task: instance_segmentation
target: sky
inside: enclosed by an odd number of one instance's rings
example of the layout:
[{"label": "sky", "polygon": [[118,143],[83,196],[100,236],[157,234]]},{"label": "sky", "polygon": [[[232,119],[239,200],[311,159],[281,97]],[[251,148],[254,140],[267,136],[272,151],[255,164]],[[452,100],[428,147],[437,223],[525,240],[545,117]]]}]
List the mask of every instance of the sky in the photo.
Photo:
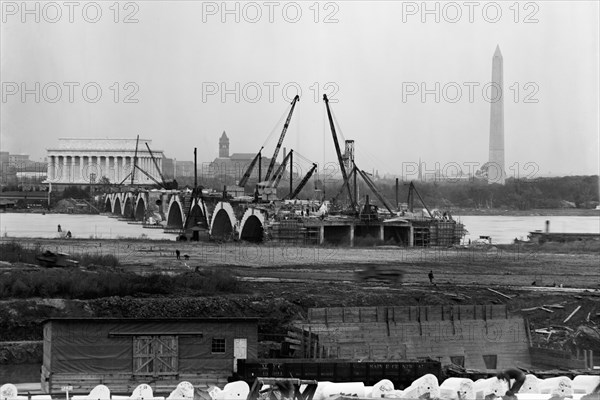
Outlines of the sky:
[{"label": "sky", "polygon": [[508,176],[526,177],[599,174],[599,5],[598,1],[467,2],[357,1],[239,2],[233,1],[37,2],[3,1],[0,44],[2,93],[0,116],[0,148],[11,153],[26,153],[39,161],[60,137],[103,138],[151,138],[153,149],[178,160],[193,160],[193,147],[197,147],[199,162],[211,162],[218,154],[218,140],[224,130],[229,135],[231,152],[255,153],[264,145],[266,154],[272,153],[295,94],[300,95],[283,145],[326,170],[337,160],[322,95],[327,93],[337,123],[340,140],[355,139],[357,164],[363,170],[409,176],[420,160],[423,169],[452,173],[458,164],[465,173],[488,161],[491,98],[489,90],[493,55],[498,45],[503,55],[504,79],[505,157]]}]

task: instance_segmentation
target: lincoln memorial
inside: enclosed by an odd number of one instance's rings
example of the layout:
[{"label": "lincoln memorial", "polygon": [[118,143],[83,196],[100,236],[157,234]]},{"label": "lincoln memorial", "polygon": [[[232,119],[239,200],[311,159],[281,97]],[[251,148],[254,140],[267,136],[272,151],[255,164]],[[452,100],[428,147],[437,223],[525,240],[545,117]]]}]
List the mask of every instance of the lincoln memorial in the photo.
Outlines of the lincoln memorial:
[{"label": "lincoln memorial", "polygon": [[[104,177],[108,178],[111,183],[117,183],[130,184],[136,146],[136,139],[86,139],[60,138],[56,147],[47,149],[48,171],[47,183],[71,185],[97,183]],[[152,149],[151,140],[139,139],[137,155],[137,165],[160,183],[160,175],[145,144],[149,146],[156,160],[158,167],[162,170],[163,151]],[[141,185],[151,185],[155,183],[140,170],[136,170],[134,176],[134,184]]]}]

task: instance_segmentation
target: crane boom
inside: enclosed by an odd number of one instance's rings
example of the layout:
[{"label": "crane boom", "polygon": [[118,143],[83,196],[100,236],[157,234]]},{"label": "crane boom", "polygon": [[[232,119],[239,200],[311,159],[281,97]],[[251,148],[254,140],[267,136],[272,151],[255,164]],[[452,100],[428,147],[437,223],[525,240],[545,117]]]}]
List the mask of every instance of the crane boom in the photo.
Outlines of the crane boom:
[{"label": "crane boom", "polygon": [[283,129],[281,133],[272,158],[268,167],[265,177],[265,181],[269,181],[270,175],[273,169],[279,152],[282,144],[290,122],[296,104],[299,99],[299,95],[296,95],[293,100],[291,104],[291,108],[284,124]]},{"label": "crane boom", "polygon": [[254,168],[259,158],[260,158],[263,147],[261,147],[261,148],[255,157],[249,165],[246,171],[238,183],[239,188],[240,187],[244,187],[249,179]]},{"label": "crane boom", "polygon": [[411,182],[409,186],[408,202],[410,209],[411,213],[413,210],[414,197],[413,192],[416,193],[422,204],[424,206],[431,218],[433,218],[433,215],[424,201],[417,190],[416,187],[412,181]]},{"label": "crane boom", "polygon": [[123,183],[132,175],[131,171],[129,174],[127,174],[125,178],[118,184],[119,186],[123,185]]},{"label": "crane boom", "polygon": [[361,176],[365,182],[383,205],[384,205],[389,212],[390,214],[395,215],[394,214],[390,206],[387,201],[380,192],[377,188],[373,182],[365,172],[357,168],[356,169],[356,170]]},{"label": "crane boom", "polygon": [[144,170],[138,166],[135,167],[150,179],[162,188],[164,189],[165,188],[162,183],[161,183],[148,173]]},{"label": "crane boom", "polygon": [[[352,179],[351,178],[356,176],[356,172],[357,168],[358,167],[354,166],[348,175],[348,180]],[[335,201],[337,201],[338,197],[341,195],[345,188],[344,185],[342,185],[335,196],[332,199]]]},{"label": "crane boom", "polygon": [[353,198],[352,194],[348,180],[348,176],[344,166],[344,163],[336,133],[335,126],[329,105],[329,102],[326,94],[324,94],[323,99],[326,105],[327,113],[329,121],[331,131],[335,147],[339,165],[342,175],[343,180],[343,184],[347,189],[348,195],[353,209],[356,210],[356,204]]},{"label": "crane boom", "polygon": [[314,173],[317,167],[317,166],[316,162],[315,164],[314,162],[312,167],[305,176],[296,188],[293,193],[289,195],[289,199],[294,199],[300,192]]},{"label": "crane boom", "polygon": [[153,154],[147,142],[145,142],[145,144],[149,152],[155,166],[158,172],[162,182],[162,185],[161,185],[164,189],[167,186],[163,175]]},{"label": "crane boom", "polygon": [[290,151],[286,156],[279,167],[278,168],[273,175],[271,182],[270,181],[269,186],[273,187],[277,187],[279,183],[282,178],[285,171],[285,169],[292,155],[293,150],[290,150]]},{"label": "crane boom", "polygon": [[133,166],[131,173],[130,172],[131,178],[131,184],[133,187],[135,174],[135,170],[137,163],[137,158],[139,139],[139,135],[137,135],[136,142],[136,146],[134,155]]}]

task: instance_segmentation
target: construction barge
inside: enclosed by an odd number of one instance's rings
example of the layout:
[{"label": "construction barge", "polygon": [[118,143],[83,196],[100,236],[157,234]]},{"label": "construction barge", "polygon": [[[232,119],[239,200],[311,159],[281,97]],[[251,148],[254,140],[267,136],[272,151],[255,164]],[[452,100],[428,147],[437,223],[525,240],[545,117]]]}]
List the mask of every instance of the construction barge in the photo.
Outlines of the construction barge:
[{"label": "construction barge", "polygon": [[545,220],[545,230],[543,231],[539,230],[531,231],[528,236],[530,242],[535,243],[542,244],[546,242],[556,242],[560,243],[571,242],[596,241],[600,241],[600,233],[588,233],[566,232],[550,232],[550,220]]}]

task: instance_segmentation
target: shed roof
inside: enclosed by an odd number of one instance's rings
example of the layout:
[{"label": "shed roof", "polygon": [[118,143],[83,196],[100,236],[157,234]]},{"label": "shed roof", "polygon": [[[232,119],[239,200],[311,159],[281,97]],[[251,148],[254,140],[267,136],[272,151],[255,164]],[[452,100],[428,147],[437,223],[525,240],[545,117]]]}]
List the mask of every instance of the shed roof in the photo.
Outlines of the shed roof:
[{"label": "shed roof", "polygon": [[131,322],[142,323],[147,322],[151,323],[162,322],[210,322],[256,322],[260,319],[257,317],[191,317],[171,318],[173,317],[165,318],[117,318],[107,317],[109,318],[101,317],[52,317],[54,318],[49,318],[42,321],[43,324],[54,321],[59,322]]}]

